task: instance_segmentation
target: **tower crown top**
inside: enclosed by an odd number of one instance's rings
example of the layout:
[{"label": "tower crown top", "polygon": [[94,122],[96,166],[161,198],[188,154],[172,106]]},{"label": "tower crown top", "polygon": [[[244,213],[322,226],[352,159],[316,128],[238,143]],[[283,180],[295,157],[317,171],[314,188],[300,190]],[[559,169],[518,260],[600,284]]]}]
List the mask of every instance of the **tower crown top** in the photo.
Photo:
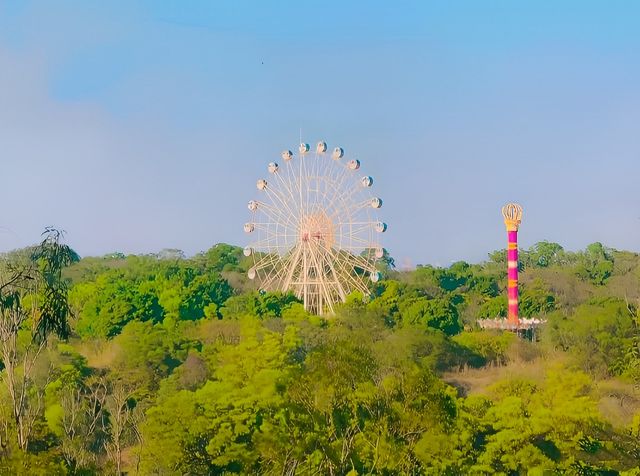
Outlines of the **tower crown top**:
[{"label": "tower crown top", "polygon": [[518,204],[514,203],[509,203],[502,207],[502,213],[507,231],[517,231],[521,222],[522,218],[523,211],[522,207]]}]

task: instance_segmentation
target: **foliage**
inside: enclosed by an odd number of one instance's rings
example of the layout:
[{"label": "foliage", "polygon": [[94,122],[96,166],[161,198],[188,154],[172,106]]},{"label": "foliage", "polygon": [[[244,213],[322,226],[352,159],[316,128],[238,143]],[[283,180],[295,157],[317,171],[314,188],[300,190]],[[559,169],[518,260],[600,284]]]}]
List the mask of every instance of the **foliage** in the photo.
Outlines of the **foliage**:
[{"label": "foliage", "polygon": [[[14,334],[15,354],[4,353],[0,372],[5,382],[12,374],[27,403],[21,407],[22,423],[17,420],[9,386],[0,389],[0,473],[5,474],[488,474],[639,474],[639,409],[626,408],[622,427],[602,411],[606,384],[627,390],[640,383],[640,327],[639,322],[640,256],[595,244],[580,252],[569,252],[556,243],[540,242],[521,252],[520,315],[548,320],[536,343],[521,342],[515,334],[479,330],[475,320],[506,315],[506,265],[504,251],[495,252],[485,264],[457,262],[446,268],[423,266],[411,271],[396,271],[387,252],[380,264],[386,278],[371,286],[371,299],[353,292],[331,317],[310,316],[293,294],[257,292],[242,277],[249,265],[240,248],[223,244],[190,258],[173,248],[148,256],[111,255],[77,260],[67,247],[68,257],[57,259],[54,250],[23,250],[8,256],[2,282],[7,283],[9,270],[28,269],[43,285],[15,300],[1,285],[3,318],[18,309],[23,317]],[[620,395],[620,408],[635,401],[631,389]],[[26,349],[40,349],[35,359],[25,361]],[[20,440],[20,424],[29,431]]]},{"label": "foliage", "polygon": [[[97,275],[94,279],[77,283],[72,290],[70,298],[72,305],[80,312],[76,330],[82,337],[113,337],[119,334],[129,321],[148,321],[156,324],[166,318],[189,320],[202,319],[207,313],[209,317],[217,317],[217,311],[232,294],[232,288],[219,272],[220,264],[200,259],[192,261],[182,259],[178,260],[158,259],[151,257],[127,257],[127,266],[110,269]],[[224,259],[229,260],[228,254],[223,254]],[[216,253],[220,252],[218,248],[214,248]]]}]

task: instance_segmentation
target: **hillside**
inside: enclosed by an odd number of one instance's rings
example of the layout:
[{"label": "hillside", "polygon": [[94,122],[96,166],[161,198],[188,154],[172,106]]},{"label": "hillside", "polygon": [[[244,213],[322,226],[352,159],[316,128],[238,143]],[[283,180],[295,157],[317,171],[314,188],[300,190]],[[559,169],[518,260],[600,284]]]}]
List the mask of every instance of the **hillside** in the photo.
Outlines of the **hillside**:
[{"label": "hillside", "polygon": [[[3,379],[0,389],[0,473],[5,474],[365,474],[640,474],[640,254],[609,249],[597,242],[578,253],[565,252],[559,244],[543,242],[521,252],[520,315],[547,320],[533,343],[511,334],[479,330],[476,320],[506,316],[506,266],[504,250],[493,252],[483,264],[454,263],[448,268],[421,266],[411,271],[395,271],[391,257],[379,264],[385,278],[373,285],[370,300],[354,292],[333,317],[310,316],[293,295],[256,292],[245,275],[250,263],[239,248],[222,243],[188,260],[177,249],[147,256],[68,257],[59,286],[47,264],[53,255],[38,255],[33,272],[42,277],[42,286],[27,293],[10,293],[17,264],[26,262],[29,249],[5,255],[0,273]],[[69,326],[43,328],[44,317],[51,296],[62,299],[68,290]],[[27,309],[18,327],[12,327],[19,305]]]}]

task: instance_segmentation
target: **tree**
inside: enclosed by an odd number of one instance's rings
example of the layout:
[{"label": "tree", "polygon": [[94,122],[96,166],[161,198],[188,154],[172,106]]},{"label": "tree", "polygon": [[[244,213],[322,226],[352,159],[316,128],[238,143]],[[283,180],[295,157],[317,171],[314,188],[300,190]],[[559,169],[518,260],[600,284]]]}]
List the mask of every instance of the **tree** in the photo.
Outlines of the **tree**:
[{"label": "tree", "polygon": [[426,326],[441,330],[447,334],[452,335],[458,333],[461,329],[461,324],[459,320],[457,309],[450,298],[436,298],[430,299],[422,297],[400,300],[399,308],[404,325],[419,325]]},{"label": "tree", "polygon": [[612,251],[600,243],[596,242],[587,246],[586,250],[579,254],[579,263],[576,269],[576,274],[585,281],[589,280],[594,284],[599,285],[603,285],[609,277],[613,274],[614,266],[614,260]]},{"label": "tree", "polygon": [[106,452],[113,463],[115,467],[117,476],[122,474],[122,455],[125,445],[130,446],[133,442],[142,443],[142,437],[139,428],[140,421],[142,420],[142,413],[137,404],[136,394],[138,389],[128,384],[118,381],[114,381],[111,385],[110,391],[106,398],[104,408],[108,416],[108,424],[107,431],[109,436],[104,445]]},{"label": "tree", "polygon": [[535,279],[532,285],[527,286],[523,291],[519,299],[520,311],[521,315],[525,317],[538,317],[538,316],[552,311],[555,307],[555,297],[546,289],[541,279]]},{"label": "tree", "polygon": [[544,241],[535,244],[528,250],[528,254],[531,265],[539,267],[547,267],[560,262],[564,253],[563,247],[557,243]]},{"label": "tree", "polygon": [[145,474],[160,473],[200,474],[255,473],[258,456],[253,449],[253,438],[282,403],[282,393],[288,380],[288,367],[287,358],[290,345],[296,343],[290,331],[281,335],[247,323],[244,339],[237,345],[225,345],[218,352],[208,357],[215,362],[215,372],[212,379],[192,391],[183,389],[171,394],[147,411],[147,421],[142,426],[142,433],[145,438],[141,466]]},{"label": "tree", "polygon": [[244,270],[245,268],[240,264],[248,259],[243,254],[243,249],[239,247],[230,245],[223,243],[218,243],[202,255],[204,258],[207,268],[217,271]]},{"label": "tree", "polygon": [[170,248],[166,248],[159,251],[156,255],[158,259],[163,260],[185,260],[185,252],[179,249]]},{"label": "tree", "polygon": [[49,430],[60,440],[60,448],[65,462],[72,474],[96,470],[106,439],[107,414],[104,410],[108,392],[107,381],[103,376],[88,367],[86,359],[69,344],[59,343],[56,353],[59,357],[56,373],[56,378],[47,385],[46,390],[47,407],[44,414]]},{"label": "tree", "polygon": [[452,264],[448,269],[443,271],[439,280],[440,287],[447,291],[453,291],[466,284],[472,273],[469,264],[463,261],[459,261]]},{"label": "tree", "polygon": [[540,474],[545,472],[577,474],[604,474],[599,471],[575,472],[575,464],[585,465],[584,457],[588,451],[587,444],[597,442],[598,430],[602,427],[597,410],[597,403],[589,394],[591,380],[584,373],[564,370],[557,365],[548,369],[542,382],[538,382],[516,377],[497,382],[489,390],[491,405],[484,407],[480,427],[484,428],[484,434],[480,436],[484,442],[483,452],[478,457],[478,464],[473,467],[471,473],[498,472],[502,474],[522,474],[533,469]]},{"label": "tree", "polygon": [[23,450],[27,449],[34,425],[43,410],[44,384],[37,385],[33,378],[35,365],[51,334],[65,339],[69,334],[68,320],[70,312],[67,296],[67,284],[62,278],[63,269],[78,259],[77,254],[67,245],[61,242],[64,233],[54,229],[48,229],[43,234],[44,238],[40,244],[31,248],[6,256],[0,271],[0,350],[4,367],[3,380],[10,397],[18,447]]}]

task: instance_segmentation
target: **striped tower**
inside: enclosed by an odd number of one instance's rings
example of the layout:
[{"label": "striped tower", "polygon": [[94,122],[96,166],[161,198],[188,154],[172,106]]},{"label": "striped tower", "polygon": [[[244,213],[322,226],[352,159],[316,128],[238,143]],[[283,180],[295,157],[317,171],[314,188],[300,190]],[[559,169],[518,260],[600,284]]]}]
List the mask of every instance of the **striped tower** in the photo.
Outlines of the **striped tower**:
[{"label": "striped tower", "polygon": [[518,247],[517,236],[518,230],[522,217],[522,207],[514,203],[509,203],[502,208],[502,212],[508,236],[507,256],[508,276],[508,315],[507,322],[509,326],[517,328],[519,326],[518,309]]}]

